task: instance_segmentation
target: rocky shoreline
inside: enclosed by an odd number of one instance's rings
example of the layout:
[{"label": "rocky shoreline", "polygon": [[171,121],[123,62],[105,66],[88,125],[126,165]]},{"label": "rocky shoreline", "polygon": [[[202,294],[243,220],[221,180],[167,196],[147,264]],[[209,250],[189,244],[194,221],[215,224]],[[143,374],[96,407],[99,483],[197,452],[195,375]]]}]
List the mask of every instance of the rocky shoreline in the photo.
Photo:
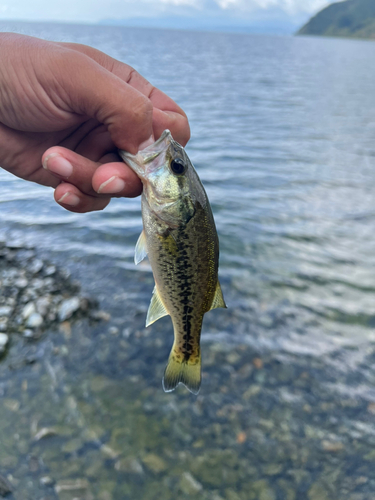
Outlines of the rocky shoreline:
[{"label": "rocky shoreline", "polygon": [[57,326],[74,317],[88,317],[94,320],[106,319],[106,313],[99,311],[97,301],[81,295],[79,283],[71,278],[68,271],[38,257],[35,250],[15,243],[0,242],[0,358],[5,355],[13,336],[19,334],[27,341],[39,339],[47,329]]}]

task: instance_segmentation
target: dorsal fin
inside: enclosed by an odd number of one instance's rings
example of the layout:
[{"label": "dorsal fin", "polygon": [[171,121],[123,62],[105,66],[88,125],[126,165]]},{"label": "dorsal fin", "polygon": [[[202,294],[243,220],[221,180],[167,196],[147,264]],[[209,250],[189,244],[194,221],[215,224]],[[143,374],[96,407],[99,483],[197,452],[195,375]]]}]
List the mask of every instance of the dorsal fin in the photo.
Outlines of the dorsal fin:
[{"label": "dorsal fin", "polygon": [[221,288],[219,281],[217,281],[216,289],[214,298],[211,305],[210,310],[217,308],[227,308],[227,307],[224,300]]},{"label": "dorsal fin", "polygon": [[169,314],[164,305],[161,299],[155,284],[153,293],[148,311],[146,321],[146,327],[147,327],[159,319]]}]

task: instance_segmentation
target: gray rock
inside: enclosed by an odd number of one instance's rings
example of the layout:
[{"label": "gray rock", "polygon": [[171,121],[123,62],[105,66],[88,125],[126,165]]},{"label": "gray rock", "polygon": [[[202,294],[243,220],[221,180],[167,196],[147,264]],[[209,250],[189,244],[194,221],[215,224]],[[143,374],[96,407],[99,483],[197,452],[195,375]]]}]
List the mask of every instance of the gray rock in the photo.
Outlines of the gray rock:
[{"label": "gray rock", "polygon": [[4,316],[7,317],[11,316],[12,312],[13,312],[13,308],[9,306],[1,306],[0,309],[0,316]]},{"label": "gray rock", "polygon": [[17,288],[22,289],[26,288],[28,285],[28,280],[26,278],[22,277],[16,279],[14,283]]},{"label": "gray rock", "polygon": [[56,267],[53,265],[48,266],[45,270],[44,274],[46,275],[44,276],[52,276],[56,271]]},{"label": "gray rock", "polygon": [[117,461],[115,464],[115,469],[118,471],[134,474],[138,474],[140,475],[144,473],[144,472],[143,468],[141,464],[136,458],[128,457]]},{"label": "gray rock", "polygon": [[38,441],[42,440],[42,439],[57,435],[57,431],[53,428],[49,428],[45,427],[41,429],[35,434],[35,435],[33,439],[37,442]]},{"label": "gray rock", "polygon": [[0,354],[5,351],[5,349],[8,343],[9,339],[8,335],[3,333],[0,333]]},{"label": "gray rock", "polygon": [[52,486],[54,484],[54,480],[50,477],[48,476],[44,476],[40,478],[40,484],[43,486]]},{"label": "gray rock", "polygon": [[0,318],[0,332],[5,332],[7,330],[8,324],[8,318]]},{"label": "gray rock", "polygon": [[39,313],[35,312],[29,316],[27,322],[26,321],[26,326],[30,328],[38,328],[42,326],[43,324],[43,318]]},{"label": "gray rock", "polygon": [[39,292],[45,285],[44,280],[40,278],[34,278],[30,284],[31,289],[34,293],[37,291]]},{"label": "gray rock", "polygon": [[148,453],[143,459],[143,462],[147,467],[150,470],[155,473],[160,473],[166,470],[167,470],[168,466],[167,464],[162,457],[152,453]]},{"label": "gray rock", "polygon": [[105,311],[101,310],[97,310],[99,311],[91,311],[90,314],[90,318],[91,318],[98,321],[108,321],[111,319],[111,315]]},{"label": "gray rock", "polygon": [[28,267],[28,269],[31,273],[36,274],[40,272],[42,270],[43,266],[43,261],[39,259],[34,259]]},{"label": "gray rock", "polygon": [[39,337],[39,335],[36,336],[36,332],[30,329],[25,329],[23,333],[23,337],[27,339],[34,339]]},{"label": "gray rock", "polygon": [[36,312],[35,305],[33,302],[28,302],[23,309],[21,314],[24,319],[27,320],[30,316]]},{"label": "gray rock", "polygon": [[60,305],[58,311],[58,317],[60,322],[62,322],[70,318],[80,307],[80,298],[78,297],[72,297],[72,298],[64,300]]},{"label": "gray rock", "polygon": [[45,296],[38,299],[36,303],[36,311],[41,315],[44,317],[46,316],[49,310],[50,306],[50,301],[49,297]]},{"label": "gray rock", "polygon": [[184,472],[181,477],[179,485],[180,489],[184,494],[189,495],[195,495],[199,493],[203,488],[201,484],[188,472]]},{"label": "gray rock", "polygon": [[89,482],[85,479],[77,479],[73,480],[61,480],[56,483],[55,487],[55,491],[58,495],[62,492],[74,492],[76,497],[81,494],[85,494],[89,488]]},{"label": "gray rock", "polygon": [[0,475],[0,496],[6,497],[5,496],[13,491],[9,483],[4,477]]}]

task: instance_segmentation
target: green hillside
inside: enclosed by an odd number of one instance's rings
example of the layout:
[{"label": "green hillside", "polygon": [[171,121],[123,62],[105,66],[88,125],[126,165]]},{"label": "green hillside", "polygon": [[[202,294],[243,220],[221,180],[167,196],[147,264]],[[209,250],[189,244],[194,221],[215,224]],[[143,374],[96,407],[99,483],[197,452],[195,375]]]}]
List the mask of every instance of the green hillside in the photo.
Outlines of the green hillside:
[{"label": "green hillside", "polygon": [[335,36],[366,38],[375,38],[375,0],[348,0],[331,4],[308,21],[297,33],[299,35],[312,35]]}]

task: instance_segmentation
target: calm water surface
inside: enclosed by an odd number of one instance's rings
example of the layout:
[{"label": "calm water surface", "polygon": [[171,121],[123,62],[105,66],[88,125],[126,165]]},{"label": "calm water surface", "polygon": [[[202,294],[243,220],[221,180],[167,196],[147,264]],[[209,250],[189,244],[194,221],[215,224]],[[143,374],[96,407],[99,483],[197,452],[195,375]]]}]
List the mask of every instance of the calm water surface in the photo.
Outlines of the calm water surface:
[{"label": "calm water surface", "polygon": [[[251,349],[257,358],[288,356],[310,367],[318,360],[323,380],[314,395],[318,403],[325,378],[332,398],[351,398],[363,408],[354,415],[367,426],[361,439],[375,434],[375,427],[366,410],[375,400],[374,373],[368,363],[374,350],[375,332],[375,70],[374,43],[365,41],[221,34],[83,26],[8,24],[1,27],[50,39],[89,44],[129,64],[179,103],[191,120],[192,138],[186,148],[205,186],[212,205],[220,240],[220,275],[224,294],[230,309],[211,313],[206,316],[203,341],[227,352],[240,346]],[[114,200],[104,212],[82,215],[71,214],[54,204],[51,190],[21,181],[0,170],[0,236],[19,239],[37,247],[42,254],[65,264],[83,283],[85,289],[97,295],[121,326],[127,323],[121,315],[121,303],[110,299],[116,293],[120,295],[135,287],[136,300],[146,311],[152,287],[151,272],[147,265],[136,269],[133,264],[134,245],[141,230],[140,199]],[[257,489],[242,489],[247,473],[241,481],[216,484],[200,476],[193,466],[187,468],[202,486],[199,498],[277,500],[347,498],[355,500],[373,498],[375,474],[369,473],[374,457],[346,459],[338,448],[327,461],[344,476],[353,473],[352,488],[338,475],[325,482],[337,485],[330,491],[316,468],[304,469],[304,464],[283,466],[256,473]],[[150,383],[158,394],[162,370],[156,369],[151,358],[148,363]],[[202,397],[226,385],[225,373],[207,386],[204,379]],[[227,395],[226,405],[243,404],[234,386]],[[168,484],[168,474],[161,465],[162,479],[141,479],[153,485]],[[341,442],[341,433],[336,415],[329,432]],[[138,482],[129,479],[131,487],[121,498],[133,498]],[[159,401],[161,405],[176,405],[179,400],[170,396]],[[296,405],[302,408],[308,399],[309,388]],[[206,414],[207,425],[214,425],[216,417]],[[115,379],[119,370],[126,380],[126,368],[113,369]],[[176,491],[191,498],[179,482]],[[300,417],[295,413],[290,418],[298,428]],[[212,435],[208,441],[214,448],[219,436]],[[240,425],[233,442],[243,439]],[[141,489],[138,498],[154,498]],[[345,445],[350,449],[356,436],[352,435]],[[327,435],[318,436],[319,443],[327,442]],[[272,458],[256,458],[268,465]],[[167,321],[162,331],[172,332]],[[81,372],[79,380],[84,385],[86,376]],[[199,435],[192,445],[199,449]],[[308,412],[314,421],[314,406]],[[84,465],[77,475],[85,475]],[[120,398],[120,388],[113,391]],[[147,452],[156,451],[151,444]],[[179,454],[185,449],[180,442]],[[107,500],[104,494],[95,498]]]}]

